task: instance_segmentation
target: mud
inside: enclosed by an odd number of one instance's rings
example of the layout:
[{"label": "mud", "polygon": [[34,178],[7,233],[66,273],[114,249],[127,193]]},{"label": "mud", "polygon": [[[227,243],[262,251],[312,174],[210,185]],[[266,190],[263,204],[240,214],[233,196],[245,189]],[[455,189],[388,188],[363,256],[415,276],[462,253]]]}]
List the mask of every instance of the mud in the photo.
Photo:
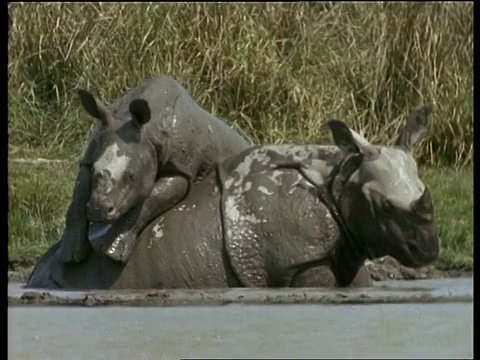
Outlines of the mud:
[{"label": "mud", "polygon": [[[370,273],[371,277],[374,281],[399,280],[439,279],[444,278],[452,278],[470,276],[474,275],[472,271],[450,270],[439,270],[433,266],[429,266],[416,269],[408,268],[400,264],[393,258],[388,256],[365,263],[367,268]],[[15,282],[24,283],[27,279],[33,270],[34,265],[29,262],[23,261],[9,261],[8,272],[8,282]]]},{"label": "mud", "polygon": [[473,275],[473,271],[466,271],[453,269],[447,270],[441,270],[432,265],[423,267],[416,269],[406,267],[402,265],[396,260],[390,256],[386,256],[372,261],[366,261],[365,264],[370,274],[371,278],[375,281],[398,280],[410,280],[433,279],[467,277]]},{"label": "mud", "polygon": [[99,306],[196,306],[200,305],[211,306],[234,304],[350,304],[372,304],[439,303],[464,302],[472,303],[473,299],[473,280],[469,278],[458,279],[422,281],[418,280],[409,287],[407,282],[393,282],[377,283],[373,288],[359,289],[328,289],[300,288],[296,289],[288,288],[264,289],[245,288],[223,289],[204,289],[200,290],[184,289],[121,291],[108,290],[90,291],[54,291],[23,289],[22,284],[10,283],[8,291],[8,305],[42,305]]}]

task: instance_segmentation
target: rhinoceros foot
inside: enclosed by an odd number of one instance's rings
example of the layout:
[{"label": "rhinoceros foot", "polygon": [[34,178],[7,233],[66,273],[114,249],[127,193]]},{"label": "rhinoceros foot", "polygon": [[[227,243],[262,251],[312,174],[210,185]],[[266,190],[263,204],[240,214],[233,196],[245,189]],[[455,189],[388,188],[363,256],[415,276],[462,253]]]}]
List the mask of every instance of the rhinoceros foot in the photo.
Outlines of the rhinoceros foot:
[{"label": "rhinoceros foot", "polygon": [[62,237],[61,242],[59,255],[62,262],[65,263],[78,263],[86,259],[92,250],[90,243],[88,240],[86,233],[83,229],[78,229],[75,227],[67,227]]},{"label": "rhinoceros foot", "polygon": [[131,254],[133,250],[136,239],[136,233],[132,230],[128,230],[118,235],[115,239],[111,244],[111,245],[103,249],[103,252],[112,259],[117,262],[126,263]]}]

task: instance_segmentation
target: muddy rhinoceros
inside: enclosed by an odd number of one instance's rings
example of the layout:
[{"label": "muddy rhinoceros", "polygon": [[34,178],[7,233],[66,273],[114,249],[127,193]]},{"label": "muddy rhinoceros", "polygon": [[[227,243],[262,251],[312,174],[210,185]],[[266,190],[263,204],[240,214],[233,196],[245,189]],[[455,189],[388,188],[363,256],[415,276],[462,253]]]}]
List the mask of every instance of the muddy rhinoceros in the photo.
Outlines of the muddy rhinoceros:
[{"label": "muddy rhinoceros", "polygon": [[[60,246],[60,258],[65,262],[80,262],[92,250],[86,234],[88,230],[108,229],[102,251],[115,260],[125,262],[133,248],[138,234],[148,222],[180,201],[187,193],[192,182],[200,179],[212,170],[217,161],[251,146],[249,142],[232,128],[197,105],[187,92],[177,81],[167,76],[158,76],[128,91],[108,108],[86,90],[78,91],[85,111],[100,121],[87,146],[77,177],[71,203],[67,212],[65,229]],[[98,223],[112,223],[112,227],[89,225],[89,220]]]},{"label": "muddy rhinoceros", "polygon": [[50,248],[39,261],[27,283],[27,288],[105,288],[128,289],[158,288],[287,287],[346,286],[371,284],[363,266],[365,259],[390,255],[406,266],[417,267],[431,263],[438,257],[440,244],[435,223],[433,205],[427,188],[418,177],[416,163],[409,150],[424,132],[428,107],[412,113],[394,146],[374,146],[339,120],[328,123],[337,146],[316,146],[274,145],[254,146],[228,158],[218,165],[218,169],[193,186],[188,196],[170,210],[159,216],[141,232],[139,241],[126,264],[110,262],[102,252],[92,252],[82,264],[63,264],[59,259],[58,243]]}]

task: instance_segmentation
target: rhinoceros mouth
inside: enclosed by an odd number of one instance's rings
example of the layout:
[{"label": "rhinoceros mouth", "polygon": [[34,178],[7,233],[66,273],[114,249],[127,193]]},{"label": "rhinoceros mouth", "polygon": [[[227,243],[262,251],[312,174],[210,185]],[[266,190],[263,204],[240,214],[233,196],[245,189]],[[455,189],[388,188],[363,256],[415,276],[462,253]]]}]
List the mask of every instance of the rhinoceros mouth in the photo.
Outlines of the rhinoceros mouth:
[{"label": "rhinoceros mouth", "polygon": [[104,239],[104,236],[112,226],[112,224],[111,223],[101,222],[92,222],[89,224],[88,233],[88,239],[94,249],[98,249],[101,246]]},{"label": "rhinoceros mouth", "polygon": [[417,268],[428,265],[437,259],[439,254],[439,247],[434,248],[430,249],[422,249],[422,247],[417,244],[413,242],[409,242],[402,245],[395,254],[392,254],[402,265],[413,268]]}]

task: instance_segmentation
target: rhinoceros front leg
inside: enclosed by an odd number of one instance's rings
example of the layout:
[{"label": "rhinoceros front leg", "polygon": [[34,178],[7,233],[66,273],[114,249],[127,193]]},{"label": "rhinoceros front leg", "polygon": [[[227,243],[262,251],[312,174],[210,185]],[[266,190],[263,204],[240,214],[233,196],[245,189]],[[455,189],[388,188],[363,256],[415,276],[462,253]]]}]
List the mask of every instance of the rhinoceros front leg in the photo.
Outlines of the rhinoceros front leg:
[{"label": "rhinoceros front leg", "polygon": [[103,241],[103,246],[101,249],[104,253],[113,259],[120,262],[125,263],[128,259],[135,245],[137,237],[140,232],[149,222],[181,201],[187,194],[189,187],[189,180],[182,176],[176,176],[174,177],[164,177],[159,179],[154,186],[150,196],[144,201],[126,213],[124,217],[118,220],[107,233]]},{"label": "rhinoceros front leg", "polygon": [[77,176],[71,202],[66,215],[66,223],[64,232],[61,239],[60,252],[60,258],[63,263],[76,263],[80,262],[86,258],[92,249],[87,236],[88,227],[87,210],[87,203],[90,197],[91,191],[91,182],[92,176],[89,166],[81,165]]},{"label": "rhinoceros front leg", "polygon": [[331,265],[326,262],[325,264],[321,264],[304,270],[296,274],[292,280],[290,287],[325,287],[329,288],[338,287],[349,287],[354,288],[371,287],[373,284],[369,273],[365,266],[361,266],[355,273],[355,270],[349,272],[349,279],[344,278],[339,282],[336,277]]},{"label": "rhinoceros front leg", "polygon": [[352,287],[355,282],[359,282],[365,286],[370,286],[373,284],[364,263],[366,257],[362,254],[360,252],[345,241],[338,247],[335,257],[332,262],[332,269],[336,282],[336,286],[341,287]]}]

